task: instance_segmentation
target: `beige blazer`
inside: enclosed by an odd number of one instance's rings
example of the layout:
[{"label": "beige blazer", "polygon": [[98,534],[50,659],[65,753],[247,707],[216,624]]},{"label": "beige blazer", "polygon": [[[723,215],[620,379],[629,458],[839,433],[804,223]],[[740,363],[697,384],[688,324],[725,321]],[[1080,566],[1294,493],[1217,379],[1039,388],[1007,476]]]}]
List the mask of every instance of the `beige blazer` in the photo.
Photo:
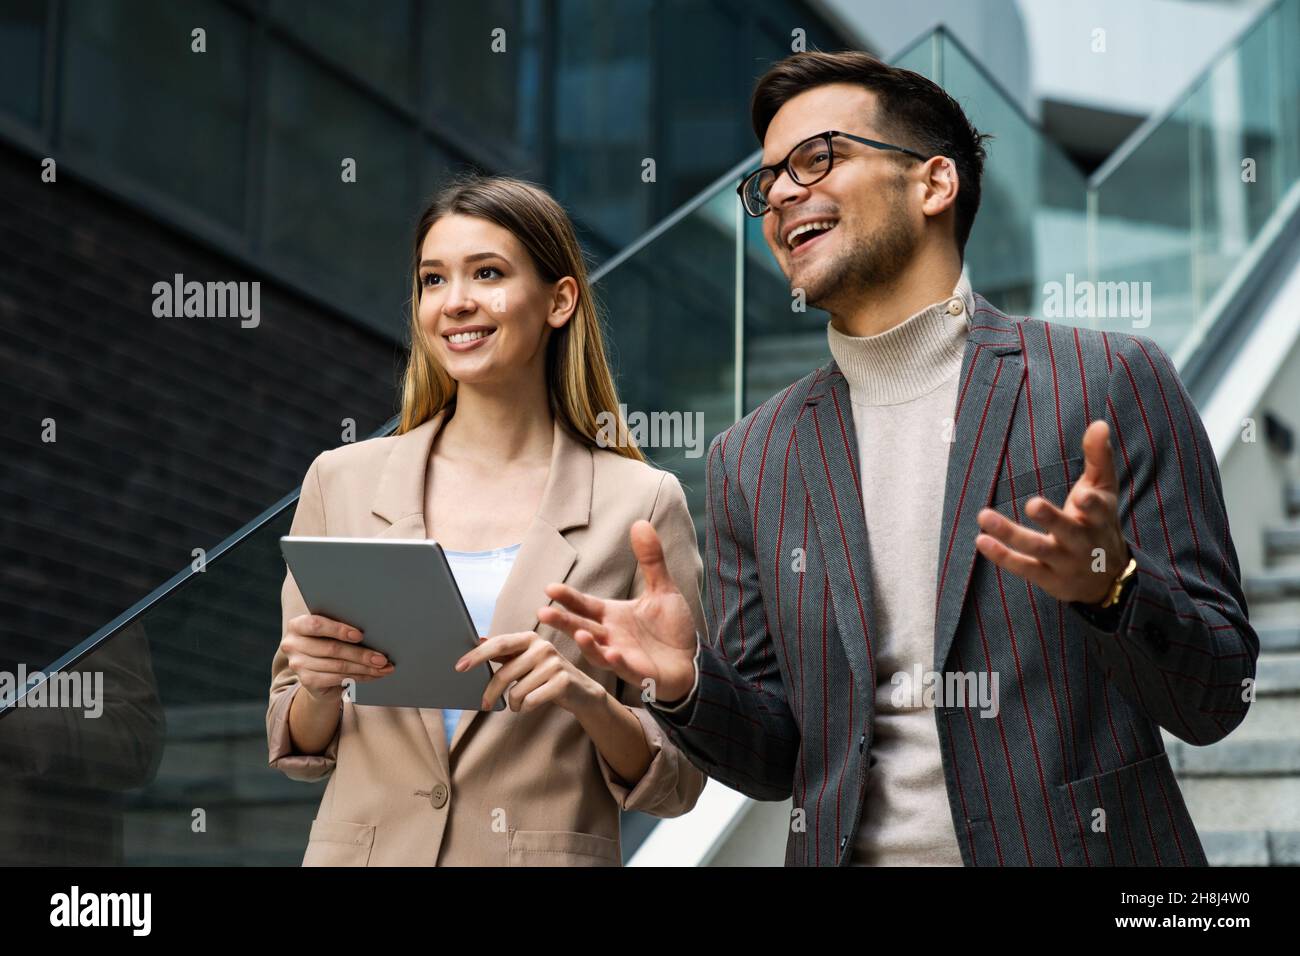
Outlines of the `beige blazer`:
[{"label": "beige blazer", "polygon": [[[624,688],[623,701],[635,707],[654,758],[645,774],[630,790],[618,781],[574,716],[554,705],[530,713],[465,711],[448,750],[440,710],[344,704],[339,731],[322,755],[294,754],[287,725],[290,703],[299,685],[279,651],[274,658],[267,722],[270,765],[299,781],[330,777],[310,834],[303,865],[620,865],[619,808],[668,818],[691,810],[706,780],[667,739],[639,702],[640,688]],[[644,583],[628,543],[629,528],[639,518],[651,520],[663,541],[670,574],[695,611],[699,633],[706,633],[699,593],[702,567],[694,530],[681,487],[673,474],[579,443],[556,424],[550,472],[539,507],[496,604],[491,634],[535,630],[613,693],[616,676],[589,666],[569,636],[539,623],[535,610],[547,602],[544,585],[561,580],[584,592],[624,599],[639,593]],[[291,529],[291,535],[427,538],[423,509],[430,452],[442,415],[407,433],[346,445],[320,454],[307,471]],[[282,591],[282,625],[308,610],[291,575],[287,571]]]}]

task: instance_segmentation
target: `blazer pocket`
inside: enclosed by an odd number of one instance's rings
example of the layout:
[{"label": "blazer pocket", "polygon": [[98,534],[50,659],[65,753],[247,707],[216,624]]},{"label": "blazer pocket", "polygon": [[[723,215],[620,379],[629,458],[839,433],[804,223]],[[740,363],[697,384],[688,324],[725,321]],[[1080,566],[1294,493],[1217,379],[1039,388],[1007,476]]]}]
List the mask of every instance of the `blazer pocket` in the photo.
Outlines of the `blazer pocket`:
[{"label": "blazer pocket", "polygon": [[[991,506],[995,508],[1013,501],[1022,501],[1040,493],[1057,505],[1063,503],[1067,489],[1060,486],[1072,486],[1083,473],[1084,459],[1081,455],[1063,461],[1055,461],[1037,469],[1029,469],[1000,480],[996,486]],[[1061,489],[1057,494],[1048,493],[1055,489]]]},{"label": "blazer pocket", "polygon": [[513,829],[509,832],[509,866],[583,866],[594,867],[622,865],[618,841],[593,834],[568,831],[521,830]]},{"label": "blazer pocket", "polygon": [[[1181,794],[1167,754],[1162,752],[1109,771],[1056,786],[1058,812],[1066,815],[1071,834],[1069,855],[1072,865],[1115,866],[1136,866],[1207,865],[1203,849]],[[1077,807],[1079,821],[1072,815]]]},{"label": "blazer pocket", "polygon": [[302,866],[368,866],[373,844],[375,826],[338,820],[315,819],[312,824],[307,848]]}]

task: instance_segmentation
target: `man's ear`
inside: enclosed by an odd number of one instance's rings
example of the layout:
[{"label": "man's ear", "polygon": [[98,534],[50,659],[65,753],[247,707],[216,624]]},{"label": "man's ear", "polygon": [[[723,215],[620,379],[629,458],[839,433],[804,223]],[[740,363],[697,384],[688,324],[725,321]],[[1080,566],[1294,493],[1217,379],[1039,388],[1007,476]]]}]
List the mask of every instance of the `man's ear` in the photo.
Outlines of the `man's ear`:
[{"label": "man's ear", "polygon": [[551,309],[547,317],[547,323],[554,328],[561,328],[569,322],[576,308],[578,301],[578,286],[576,280],[570,276],[565,276],[558,280],[554,285],[551,301]]},{"label": "man's ear", "polygon": [[938,216],[954,205],[959,191],[959,177],[954,161],[944,156],[936,156],[927,161],[923,181],[925,188],[922,210],[926,216]]}]

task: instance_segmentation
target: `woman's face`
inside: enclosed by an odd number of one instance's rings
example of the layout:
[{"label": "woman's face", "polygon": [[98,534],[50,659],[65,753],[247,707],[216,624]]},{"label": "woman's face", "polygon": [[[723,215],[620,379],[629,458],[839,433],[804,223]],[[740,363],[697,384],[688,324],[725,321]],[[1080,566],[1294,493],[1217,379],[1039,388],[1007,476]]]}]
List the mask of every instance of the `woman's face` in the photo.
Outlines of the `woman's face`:
[{"label": "woman's face", "polygon": [[422,243],[418,276],[421,291],[418,315],[420,325],[441,365],[457,383],[477,385],[518,382],[519,375],[533,367],[542,372],[549,331],[568,322],[576,305],[576,281],[567,277],[554,284],[542,281],[525,249],[510,231],[486,220],[458,214],[443,217],[429,229]]}]

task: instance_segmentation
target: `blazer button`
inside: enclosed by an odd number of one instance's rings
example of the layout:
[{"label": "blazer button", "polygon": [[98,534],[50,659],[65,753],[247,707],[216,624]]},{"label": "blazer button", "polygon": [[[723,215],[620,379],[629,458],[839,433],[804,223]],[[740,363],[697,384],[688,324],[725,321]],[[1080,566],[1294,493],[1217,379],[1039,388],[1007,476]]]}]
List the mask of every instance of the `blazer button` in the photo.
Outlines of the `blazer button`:
[{"label": "blazer button", "polygon": [[865,743],[865,734],[862,734],[858,742],[858,750],[860,754],[864,751]]},{"label": "blazer button", "polygon": [[1157,650],[1161,652],[1167,650],[1169,643],[1168,639],[1159,625],[1152,621],[1146,621],[1144,628],[1144,635],[1149,643]]},{"label": "blazer button", "polygon": [[445,806],[448,800],[449,792],[447,787],[440,783],[434,786],[430,794],[431,805],[436,809],[440,809]]},{"label": "blazer button", "polygon": [[842,836],[840,843],[840,851],[842,851],[846,848],[848,841],[848,836]]}]

